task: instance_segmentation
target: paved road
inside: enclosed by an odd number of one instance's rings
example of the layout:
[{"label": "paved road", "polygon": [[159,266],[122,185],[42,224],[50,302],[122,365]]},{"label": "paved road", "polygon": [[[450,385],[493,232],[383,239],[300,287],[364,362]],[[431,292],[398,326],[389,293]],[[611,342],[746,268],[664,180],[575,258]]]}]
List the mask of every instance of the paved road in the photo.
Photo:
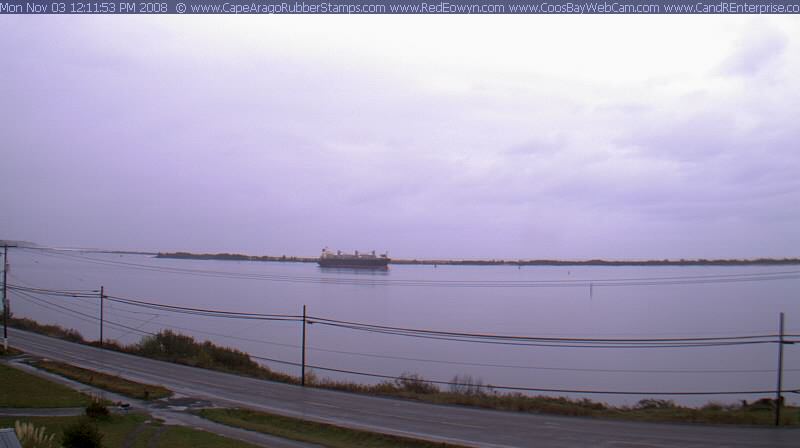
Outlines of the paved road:
[{"label": "paved road", "polygon": [[393,434],[484,447],[548,447],[561,448],[592,447],[638,448],[751,447],[775,448],[800,446],[800,429],[758,427],[760,428],[699,425],[656,424],[503,412],[454,406],[443,406],[396,399],[375,397],[297,386],[254,379],[173,364],[72,343],[22,331],[10,329],[10,344],[29,353],[149,383],[161,384],[180,394],[209,400],[216,404],[248,407],[308,419]]}]

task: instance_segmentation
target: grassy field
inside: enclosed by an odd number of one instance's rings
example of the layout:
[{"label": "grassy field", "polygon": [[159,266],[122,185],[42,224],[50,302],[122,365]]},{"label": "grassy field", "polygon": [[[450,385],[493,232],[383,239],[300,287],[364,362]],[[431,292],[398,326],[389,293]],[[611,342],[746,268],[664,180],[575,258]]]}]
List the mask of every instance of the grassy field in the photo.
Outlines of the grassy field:
[{"label": "grassy field", "polygon": [[199,412],[198,415],[228,426],[233,426],[289,439],[318,444],[332,448],[375,448],[396,447],[400,446],[408,448],[455,448],[459,445],[432,442],[345,428],[329,424],[319,423],[288,417],[242,409],[206,409]]},{"label": "grassy field", "polygon": [[88,405],[91,401],[90,397],[58,384],[46,380],[39,377],[5,365],[0,363],[0,378],[2,378],[2,387],[0,387],[0,407],[34,408],[49,407],[78,407]]},{"label": "grassy field", "polygon": [[[150,448],[154,446],[162,448],[255,448],[253,445],[215,435],[207,432],[189,428],[174,426],[165,426],[151,419],[147,415],[134,413],[126,415],[115,415],[107,420],[96,421],[97,425],[103,436],[103,445],[108,448],[120,448],[124,446],[127,439],[131,438],[132,448]],[[56,434],[56,440],[60,440],[63,429],[85,417],[0,417],[0,427],[14,427],[14,421],[31,422],[37,427],[44,426],[49,434]],[[153,438],[158,438],[153,446]]]},{"label": "grassy field", "polygon": [[164,387],[160,386],[139,383],[119,377],[82,368],[59,362],[51,361],[38,361],[33,364],[37,367],[68,378],[106,390],[124,395],[132,398],[148,400],[162,398],[170,396],[172,392]]},{"label": "grassy field", "polygon": [[246,448],[254,447],[253,445],[220,436],[214,434],[185,427],[171,426],[161,437],[160,447],[171,448]]},{"label": "grassy field", "polygon": [[[256,448],[249,444],[203,431],[177,426],[165,426],[144,414],[131,413],[119,415],[113,414],[108,418],[95,421],[103,437],[104,446],[108,448],[122,448],[128,440],[133,448],[150,448],[154,447],[167,448]],[[60,385],[19,370],[0,364],[0,376],[2,383],[0,390],[0,407],[41,408],[66,407],[83,407],[91,403],[91,398]],[[55,434],[58,441],[64,429],[86,417],[76,416],[74,417],[0,417],[0,428],[14,427],[16,421],[33,423],[37,428],[44,426],[48,434]]]}]

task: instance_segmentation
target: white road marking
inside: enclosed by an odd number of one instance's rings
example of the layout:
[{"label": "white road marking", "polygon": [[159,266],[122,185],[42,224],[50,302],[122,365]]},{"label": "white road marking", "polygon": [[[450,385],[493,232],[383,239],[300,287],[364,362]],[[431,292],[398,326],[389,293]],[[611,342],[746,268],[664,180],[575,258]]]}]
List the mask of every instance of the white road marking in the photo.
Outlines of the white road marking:
[{"label": "white road marking", "polygon": [[337,409],[342,409],[342,407],[323,403],[307,401],[306,400],[305,404],[317,406],[332,408]]},{"label": "white road marking", "polygon": [[619,441],[608,441],[607,443],[611,446],[637,447],[648,448],[679,448],[681,445],[671,445],[657,444],[646,442],[641,442]]}]

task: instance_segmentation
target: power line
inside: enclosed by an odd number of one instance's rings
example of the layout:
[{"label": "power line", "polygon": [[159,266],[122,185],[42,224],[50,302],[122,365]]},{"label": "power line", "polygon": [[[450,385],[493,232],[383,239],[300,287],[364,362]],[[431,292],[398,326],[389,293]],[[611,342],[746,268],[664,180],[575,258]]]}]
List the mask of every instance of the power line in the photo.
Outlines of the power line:
[{"label": "power line", "polygon": [[[328,349],[312,347],[308,347],[308,350],[313,351],[348,355],[372,358],[431,363],[449,365],[453,365],[531,370],[561,371],[572,372],[603,373],[665,374],[712,374],[733,373],[737,374],[752,373],[774,373],[776,369],[610,369],[588,368],[552,367],[505,364],[466,362],[385,355]],[[800,371],[800,369],[784,369],[784,371]]]},{"label": "power line", "polygon": [[[497,385],[478,385],[479,388],[519,391],[536,392],[616,395],[648,395],[652,396],[681,395],[738,395],[774,393],[776,391],[768,390],[730,391],[626,391],[543,388]],[[309,365],[306,367],[326,371],[400,381],[421,382],[438,385],[477,387],[473,384],[452,382],[393,376],[313,365]],[[33,296],[25,292],[15,291],[16,294],[24,299],[42,302],[76,315],[85,317],[91,320],[99,320],[94,316],[88,315]],[[248,355],[255,359],[295,366],[299,363],[260,356]],[[115,322],[109,321],[111,325],[148,335],[155,334]],[[52,310],[52,308],[39,303],[41,305]]]},{"label": "power line", "polygon": [[130,305],[184,314],[194,314],[213,317],[222,317],[240,319],[271,320],[290,321],[300,321],[302,316],[282,314],[269,314],[231,311],[177,306],[160,304],[152,302],[141,301],[117,296],[108,296],[107,294],[106,299],[112,301]]},{"label": "power line", "polygon": [[98,298],[100,290],[94,291],[88,291],[52,290],[19,286],[9,284],[8,289],[22,292],[39,293],[54,296],[84,298]]},{"label": "power line", "polygon": [[[173,312],[180,312],[190,314],[198,314],[216,317],[226,317],[248,319],[279,320],[286,320],[295,321],[299,320],[302,316],[282,314],[268,314],[230,311],[176,306],[136,300],[117,296],[105,295],[104,297],[111,301],[137,306],[154,309]],[[82,293],[71,291],[52,290],[48,289],[26,287],[9,285],[9,288],[13,290],[54,296],[84,298],[99,298],[99,295],[94,293]]]},{"label": "power line", "polygon": [[[30,302],[39,304],[39,305],[49,309],[54,310],[54,307],[72,314],[76,317],[82,316],[85,319],[80,319],[91,323],[95,323],[100,320],[98,317],[94,316],[70,309],[70,308],[62,306],[20,291],[13,292],[19,297]],[[110,325],[115,326],[140,333],[146,335],[155,335],[155,333],[144,331],[115,322],[106,320]],[[50,305],[51,307],[44,306],[41,302],[43,302]],[[85,318],[91,319],[88,321]]]},{"label": "power line", "polygon": [[[307,365],[307,367],[319,370],[400,381],[418,382],[439,385],[454,386],[477,387],[481,389],[494,390],[492,389],[519,391],[561,393],[590,394],[633,395],[640,395],[661,396],[670,395],[674,396],[681,395],[737,395],[760,394],[770,394],[776,392],[771,390],[729,391],[622,391],[539,388],[515,386],[491,385],[478,385],[462,383],[402,377],[326,367],[314,365]],[[250,358],[293,366],[300,366],[298,362],[293,362],[249,354]],[[109,321],[110,324],[149,335],[154,335],[154,333],[147,332]],[[18,295],[23,294],[32,300],[42,300],[17,291]],[[70,311],[69,309],[50,303],[58,308]],[[96,318],[80,313],[76,313],[91,318]]]},{"label": "power line", "polygon": [[[353,330],[401,336],[462,342],[472,342],[488,344],[582,348],[671,348],[729,346],[774,343],[777,336],[772,334],[756,335],[681,338],[585,338],[548,337],[532,336],[515,336],[481,333],[473,333],[397,327],[338,320],[314,316],[310,316],[309,323]],[[106,296],[108,300],[130,305],[161,311],[223,318],[286,321],[300,321],[301,316],[284,314],[276,314],[254,313],[168,305],[116,296]],[[49,293],[60,295],[61,291],[36,288],[38,292],[44,294]]]},{"label": "power line", "polygon": [[[659,395],[665,396],[670,395],[674,396],[681,395],[685,396],[692,395],[728,395],[775,394],[774,390],[727,391],[619,391],[597,390],[541,388],[514,386],[492,385],[480,385],[406,377],[386,375],[312,365],[305,365],[309,368],[333,372],[399,381],[426,383],[438,385],[473,387],[490,390],[495,389],[517,391],[586,394],[631,395],[648,395],[652,396]],[[251,355],[252,358],[294,366],[298,366],[301,364],[270,358]]]},{"label": "power line", "polygon": [[405,336],[424,339],[499,345],[518,346],[530,346],[543,347],[566,348],[639,349],[664,348],[714,347],[764,344],[769,344],[777,342],[772,340],[758,341],[711,342],[685,343],[622,343],[616,344],[604,343],[574,343],[530,342],[517,342],[493,340],[461,338],[457,337],[439,336],[400,332],[378,329],[319,322],[313,323],[330,326],[381,334]]},{"label": "power line", "polygon": [[51,303],[41,299],[15,290],[14,294],[18,297],[40,307],[54,311],[60,312],[65,311],[70,314],[75,318],[81,321],[94,324],[94,316],[93,316],[63,307],[59,307],[55,304],[46,305],[43,303]]},{"label": "power line", "polygon": [[[555,367],[516,365],[452,361],[387,355],[339,350],[317,347],[307,347],[310,351],[326,353],[331,353],[370,358],[420,362],[453,365],[517,369],[603,373],[638,373],[661,374],[709,374],[732,373],[773,373],[775,369],[610,369]],[[295,344],[287,344],[206,331],[193,328],[169,325],[170,328],[229,339],[296,349],[302,347]],[[126,319],[148,324],[153,321],[127,317]],[[785,369],[785,371],[800,371],[800,369]],[[160,314],[147,314],[153,316],[164,316]],[[123,312],[131,312],[126,310],[115,310]]]},{"label": "power line", "polygon": [[773,334],[761,335],[679,338],[578,338],[556,337],[524,336],[517,336],[493,334],[457,332],[426,329],[421,329],[387,326],[339,320],[313,316],[308,316],[309,320],[315,323],[348,326],[373,329],[442,336],[466,337],[486,339],[509,340],[522,340],[546,342],[594,342],[617,343],[636,343],[641,342],[645,343],[660,342],[696,342],[774,338],[778,336]]},{"label": "power line", "polygon": [[[201,330],[194,328],[180,326],[169,324],[169,329],[177,329],[195,333],[225,338],[229,339],[262,344],[278,346],[290,348],[300,348],[300,345],[279,343],[276,342],[243,337]],[[148,322],[144,320],[129,317],[125,317],[125,319],[141,322]],[[111,311],[112,313],[118,311],[122,312],[137,313],[132,311],[119,309]],[[163,317],[165,316],[163,314],[159,314],[141,313],[154,316]]]},{"label": "power line", "polygon": [[[314,365],[306,365],[306,367],[319,370],[385,379],[397,381],[403,381],[425,383],[440,385],[453,386],[476,387],[489,390],[495,389],[519,391],[560,393],[591,394],[634,395],[728,395],[771,394],[776,391],[770,390],[730,391],[668,391],[664,392],[654,391],[615,391],[591,390],[540,388],[513,386],[491,385],[480,385],[406,377],[386,375],[350,370],[332,368]],[[292,362],[261,356],[249,355],[253,358],[292,366],[300,366],[300,363]]]}]

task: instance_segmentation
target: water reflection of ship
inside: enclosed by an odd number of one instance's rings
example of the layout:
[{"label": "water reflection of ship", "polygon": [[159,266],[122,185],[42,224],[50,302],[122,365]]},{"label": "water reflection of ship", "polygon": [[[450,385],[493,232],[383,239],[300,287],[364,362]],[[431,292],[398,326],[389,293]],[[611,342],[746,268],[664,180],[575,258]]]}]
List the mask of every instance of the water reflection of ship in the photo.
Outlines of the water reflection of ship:
[{"label": "water reflection of ship", "polygon": [[318,262],[321,267],[330,268],[346,268],[369,269],[387,269],[390,261],[387,253],[378,255],[373,251],[369,253],[360,253],[358,250],[353,253],[344,253],[340,251],[333,252],[327,248],[323,249]]}]

